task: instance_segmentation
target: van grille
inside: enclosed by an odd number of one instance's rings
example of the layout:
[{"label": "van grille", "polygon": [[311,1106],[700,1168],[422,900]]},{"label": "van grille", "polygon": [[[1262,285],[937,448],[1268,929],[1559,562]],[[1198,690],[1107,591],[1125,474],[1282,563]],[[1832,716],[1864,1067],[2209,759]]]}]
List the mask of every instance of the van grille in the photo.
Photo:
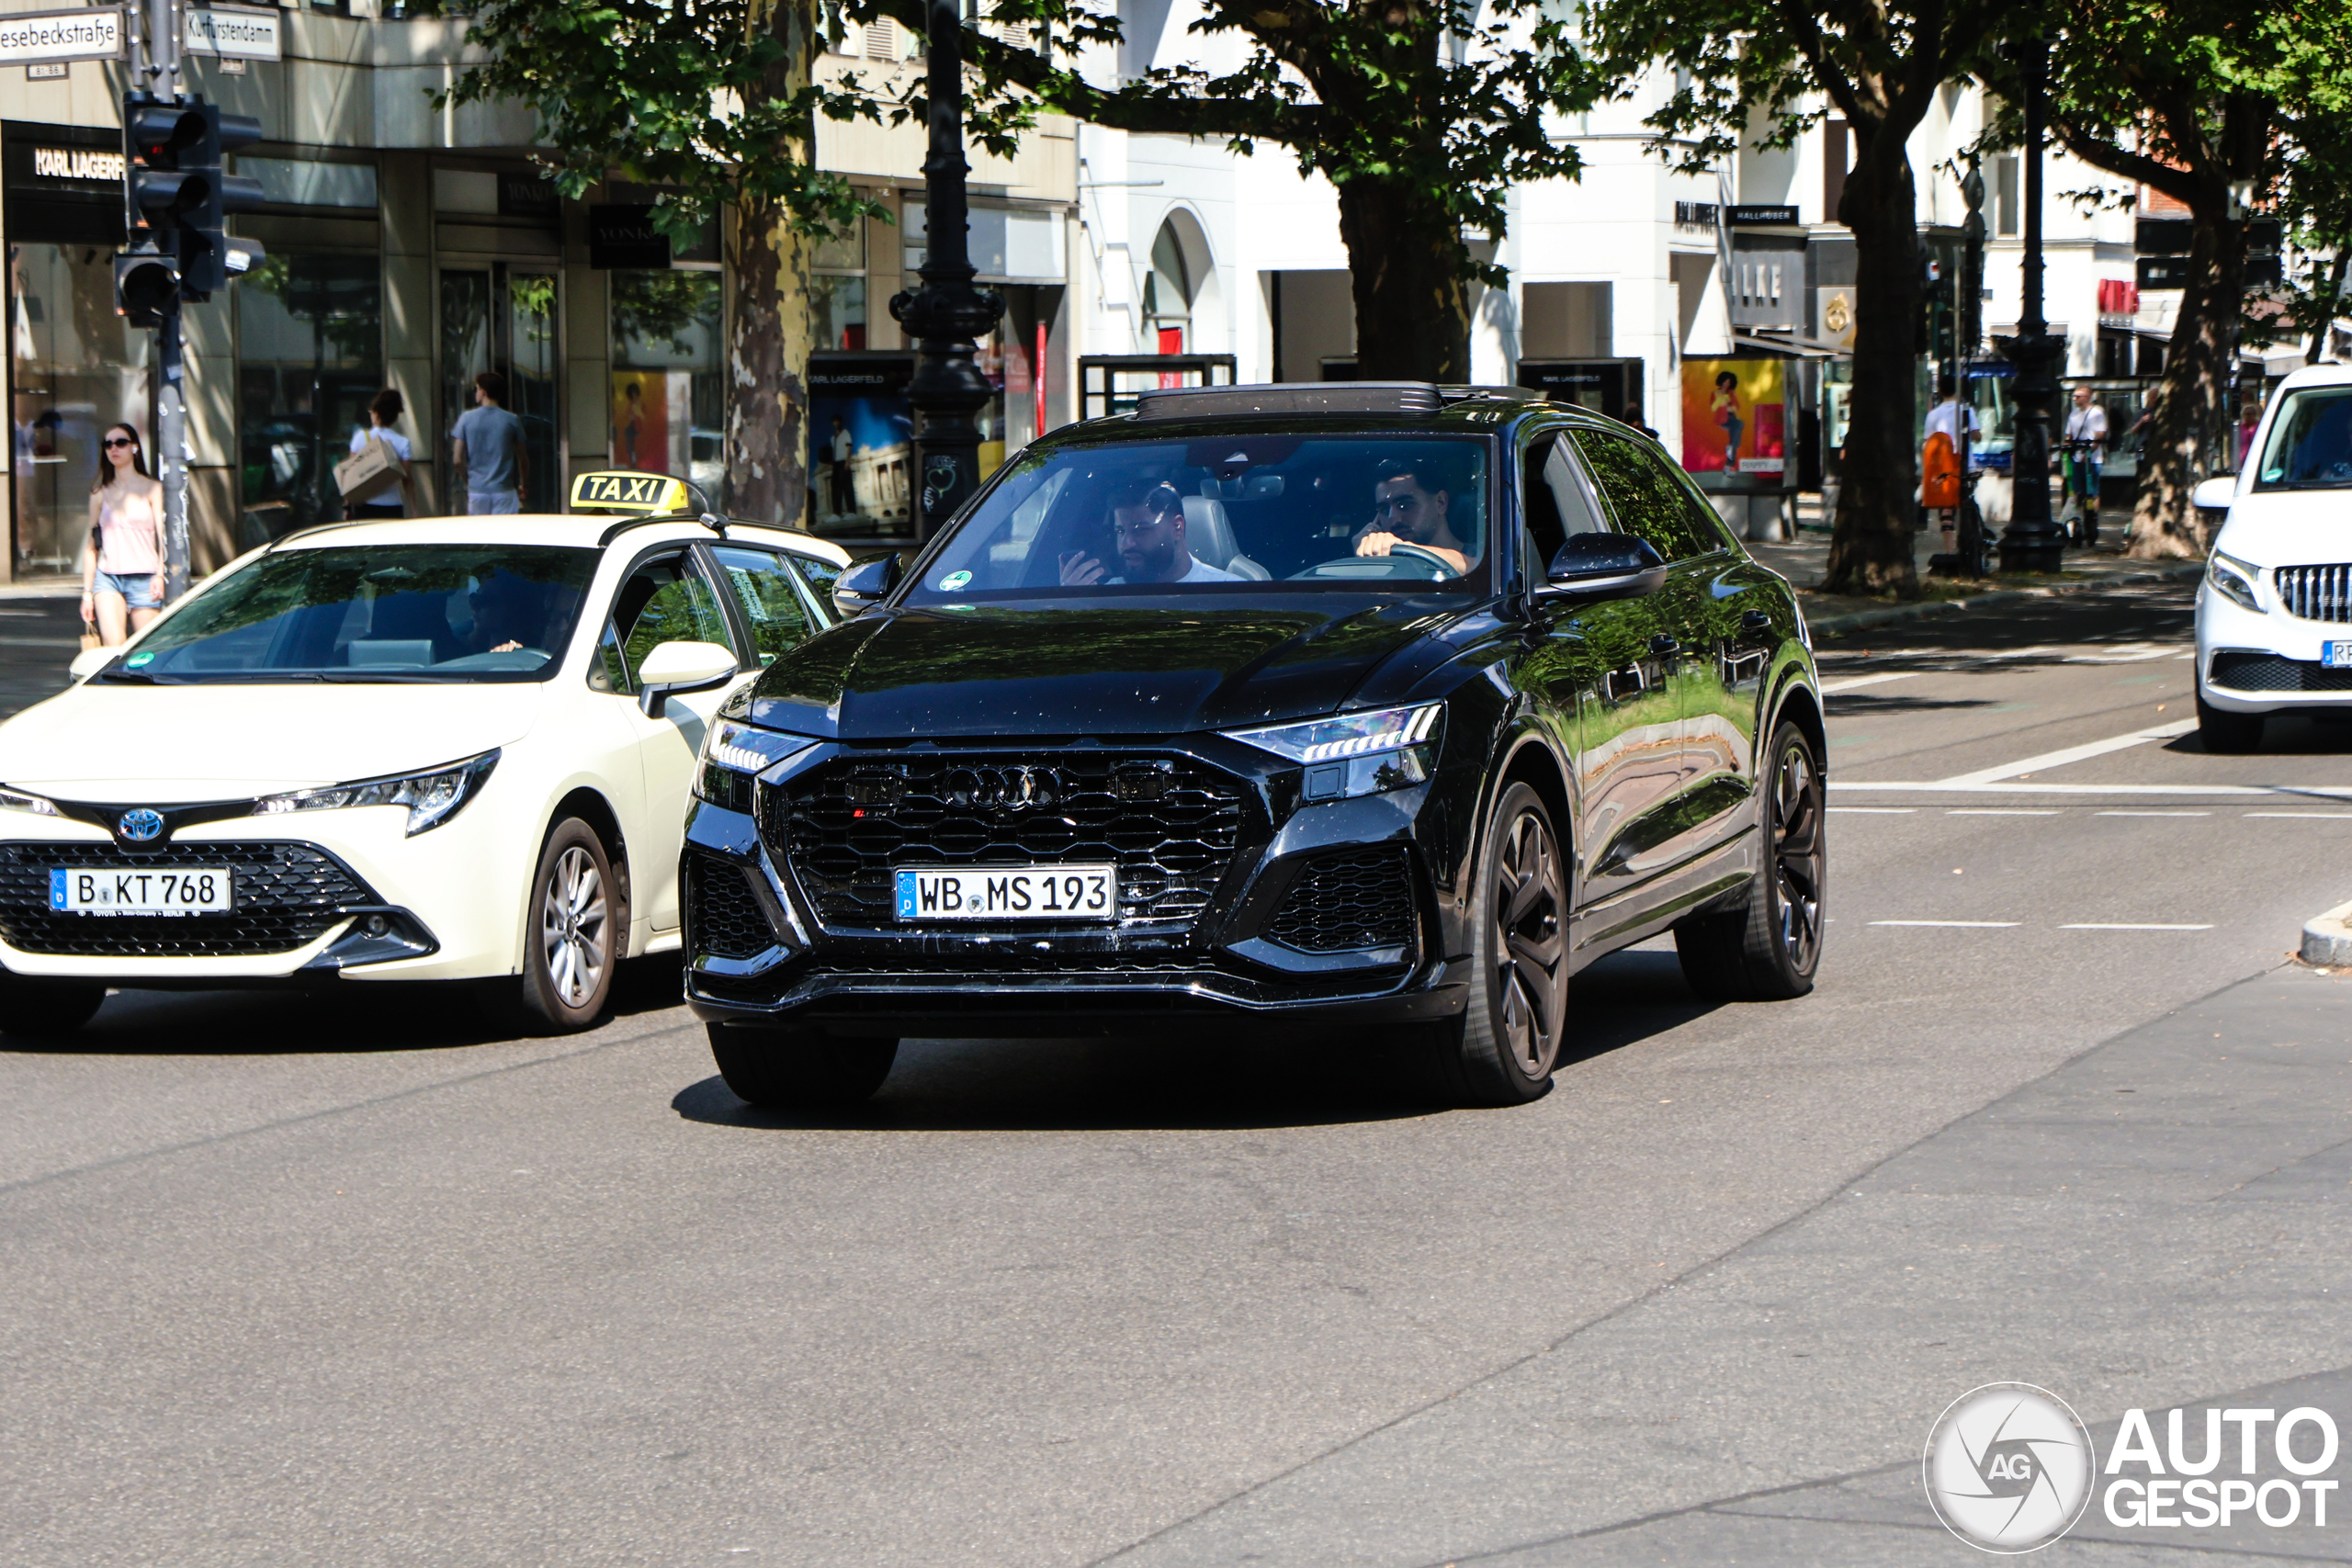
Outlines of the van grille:
[{"label": "van grille", "polygon": [[2278,595],[2288,614],[2301,619],[2335,624],[2352,624],[2352,565],[2339,564],[2278,568],[2274,573]]}]

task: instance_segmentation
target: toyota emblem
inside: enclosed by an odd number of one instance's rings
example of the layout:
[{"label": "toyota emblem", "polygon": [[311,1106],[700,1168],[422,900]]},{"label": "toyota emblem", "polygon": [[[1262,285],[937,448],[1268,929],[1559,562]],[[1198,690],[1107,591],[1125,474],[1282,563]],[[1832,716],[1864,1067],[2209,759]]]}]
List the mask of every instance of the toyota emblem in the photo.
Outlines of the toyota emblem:
[{"label": "toyota emblem", "polygon": [[157,839],[164,831],[165,822],[162,815],[153,809],[141,807],[124,812],[118,821],[118,832],[122,839],[134,842],[145,842]]}]

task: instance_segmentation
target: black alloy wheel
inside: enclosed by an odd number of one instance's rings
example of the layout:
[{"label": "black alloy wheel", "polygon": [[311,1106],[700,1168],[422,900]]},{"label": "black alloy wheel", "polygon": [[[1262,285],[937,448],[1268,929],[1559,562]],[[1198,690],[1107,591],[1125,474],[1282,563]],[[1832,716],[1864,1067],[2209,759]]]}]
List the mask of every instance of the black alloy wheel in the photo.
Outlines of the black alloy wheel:
[{"label": "black alloy wheel", "polygon": [[2199,740],[2208,752],[2218,754],[2245,754],[2259,750],[2267,720],[2263,714],[2244,714],[2219,709],[2209,705],[2200,691],[2196,697]]},{"label": "black alloy wheel", "polygon": [[819,1030],[780,1030],[712,1023],[706,1026],[715,1062],[729,1089],[750,1105],[767,1110],[819,1111],[848,1110],[865,1102],[879,1089],[894,1064],[899,1040],[836,1036]]},{"label": "black alloy wheel", "polygon": [[530,1022],[555,1032],[571,1032],[593,1027],[609,1004],[617,960],[626,948],[628,913],[603,841],[585,821],[571,817],[557,824],[548,836],[532,882],[520,998]]},{"label": "black alloy wheel", "polygon": [[1474,977],[1469,1003],[1463,1016],[1431,1027],[1433,1054],[1442,1089],[1449,1099],[1463,1105],[1498,1107],[1523,1104],[1545,1093],[1564,1040],[1568,976],[1566,869],[1542,796],[1525,783],[1512,783],[1498,799],[1481,862],[1473,939]]},{"label": "black alloy wheel", "polygon": [[1687,979],[1702,996],[1717,1000],[1781,1000],[1810,992],[1821,956],[1826,896],[1826,781],[1811,741],[1796,725],[1783,722],[1774,731],[1760,806],[1758,829],[1763,853],[1741,908],[1685,920],[1675,928],[1678,953]]},{"label": "black alloy wheel", "polygon": [[0,971],[0,1033],[52,1038],[72,1034],[86,1023],[103,1003],[107,990],[102,984],[28,978]]}]

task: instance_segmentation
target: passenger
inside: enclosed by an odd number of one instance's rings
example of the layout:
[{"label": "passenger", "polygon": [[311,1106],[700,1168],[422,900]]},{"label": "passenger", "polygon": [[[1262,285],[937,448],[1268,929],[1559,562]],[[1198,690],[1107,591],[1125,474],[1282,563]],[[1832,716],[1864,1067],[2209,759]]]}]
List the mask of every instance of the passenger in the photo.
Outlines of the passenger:
[{"label": "passenger", "polygon": [[1185,543],[1186,522],[1181,495],[1171,485],[1162,483],[1149,487],[1133,483],[1114,490],[1107,515],[1125,569],[1124,576],[1103,579],[1103,564],[1080,551],[1060,558],[1062,585],[1237,581],[1237,575],[1195,559]]},{"label": "passenger", "polygon": [[1374,518],[1355,536],[1354,554],[1363,557],[1386,556],[1399,544],[1415,546],[1439,556],[1457,577],[1467,572],[1471,558],[1468,547],[1451,530],[1451,493],[1435,463],[1422,457],[1384,459],[1375,469]]},{"label": "passenger", "polygon": [[91,488],[89,544],[83,555],[84,592],[80,608],[82,621],[96,627],[102,647],[116,647],[156,618],[163,604],[166,587],[164,532],[164,486],[148,473],[137,432],[126,423],[110,425],[104,433],[98,474]]}]

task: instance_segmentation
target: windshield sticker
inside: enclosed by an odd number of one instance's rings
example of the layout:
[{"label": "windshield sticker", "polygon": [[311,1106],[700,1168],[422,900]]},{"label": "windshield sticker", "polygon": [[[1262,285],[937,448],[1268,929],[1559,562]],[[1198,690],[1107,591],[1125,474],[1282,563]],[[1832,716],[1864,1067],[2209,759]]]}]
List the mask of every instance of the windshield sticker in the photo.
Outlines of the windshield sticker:
[{"label": "windshield sticker", "polygon": [[140,668],[152,661],[155,656],[153,652],[140,652],[130,655],[125,661],[127,668]]},{"label": "windshield sticker", "polygon": [[948,574],[941,580],[939,586],[941,592],[960,592],[972,581],[973,573],[967,570],[958,570]]}]

